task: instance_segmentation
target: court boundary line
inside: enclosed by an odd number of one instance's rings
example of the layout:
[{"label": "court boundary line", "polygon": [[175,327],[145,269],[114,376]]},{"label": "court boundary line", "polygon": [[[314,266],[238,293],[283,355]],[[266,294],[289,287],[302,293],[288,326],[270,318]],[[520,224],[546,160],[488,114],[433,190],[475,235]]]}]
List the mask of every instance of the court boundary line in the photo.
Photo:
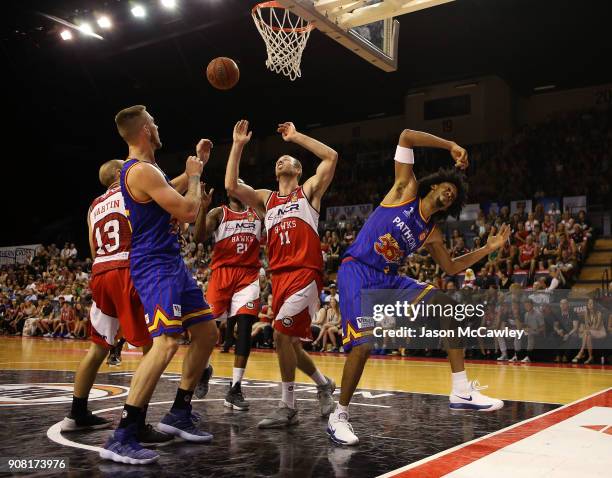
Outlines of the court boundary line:
[{"label": "court boundary line", "polygon": [[[361,388],[357,387],[356,391],[391,392],[420,395],[447,396],[451,395],[447,393],[442,393],[415,391],[410,391],[397,389]],[[499,398],[505,402],[528,403],[536,404],[555,405],[560,407],[574,403],[565,404],[557,402],[553,402],[537,400],[521,400],[505,398]],[[37,371],[67,372],[76,374],[76,371],[69,370],[47,369],[41,369],[37,368],[29,369],[6,369],[0,368],[0,372],[5,371],[20,371],[24,370]],[[100,371],[99,374],[133,374],[135,371],[118,371],[111,370],[107,371]],[[281,384],[280,380],[278,381],[266,379],[246,379],[251,382],[265,382]],[[316,387],[315,383],[303,382],[294,382],[299,385]],[[224,379],[231,380],[231,376],[213,376],[210,378]],[[163,372],[164,375],[176,375],[180,377],[180,372]]]},{"label": "court boundary line", "polygon": [[[595,406],[605,406],[606,401],[612,401],[612,386],[555,409],[509,426],[494,432],[448,449],[431,456],[378,476],[377,478],[401,478],[431,476],[442,476],[457,470],[510,445],[524,439],[576,415]],[[479,446],[483,441],[493,441],[492,445],[485,447]],[[450,459],[449,455],[459,455],[459,459],[455,460]],[[511,433],[511,431],[521,427],[525,428],[517,433]],[[472,452],[465,453],[464,449],[470,447]],[[499,435],[513,435],[500,438]],[[535,422],[539,424],[531,425]]]}]

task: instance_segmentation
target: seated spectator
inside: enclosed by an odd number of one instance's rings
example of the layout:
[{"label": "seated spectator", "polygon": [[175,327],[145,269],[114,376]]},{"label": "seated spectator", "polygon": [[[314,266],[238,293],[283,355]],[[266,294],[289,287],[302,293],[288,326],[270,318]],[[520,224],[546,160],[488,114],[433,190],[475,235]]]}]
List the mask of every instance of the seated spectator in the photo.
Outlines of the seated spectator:
[{"label": "seated spectator", "polygon": [[356,235],[354,231],[352,223],[348,222],[347,225],[343,238],[343,244],[345,248],[349,246],[354,242]]},{"label": "seated spectator", "polygon": [[543,264],[546,268],[550,268],[551,265],[556,263],[560,254],[559,245],[557,241],[557,237],[554,233],[550,233],[548,236],[547,242],[542,251],[541,259]]},{"label": "seated spectator", "polygon": [[322,308],[324,316],[320,328],[319,334],[313,343],[313,347],[317,347],[320,346],[322,351],[327,351],[328,340],[331,344],[331,351],[336,352],[339,350],[336,337],[338,335],[341,322],[341,318],[338,301],[336,300],[335,296],[331,296],[327,307]]},{"label": "seated spectator", "polygon": [[457,237],[455,240],[455,245],[452,249],[451,251],[451,255],[453,258],[462,256],[463,255],[468,253],[469,251],[465,245],[465,243],[463,237]]},{"label": "seated spectator", "polygon": [[337,287],[335,283],[336,282],[330,282],[330,283],[327,288],[327,293],[323,290],[321,302],[325,304],[329,304],[331,297],[335,298],[336,302],[339,303],[340,299],[338,294],[337,291]]},{"label": "seated spectator", "polygon": [[557,347],[557,353],[554,362],[568,362],[570,351],[576,349],[579,343],[579,319],[570,309],[569,303],[567,299],[561,299],[559,306],[560,310],[555,319],[553,326],[553,340]]},{"label": "seated spectator", "polygon": [[525,228],[525,223],[518,221],[517,226],[513,236],[516,244],[520,246],[526,242],[527,237],[529,233]]},{"label": "seated spectator", "polygon": [[550,214],[546,214],[544,217],[544,220],[542,224],[542,231],[548,234],[555,233],[556,231],[556,227],[555,223],[552,219]]},{"label": "seated spectator", "polygon": [[525,230],[529,233],[533,233],[535,230],[535,226],[540,224],[539,223],[539,222],[536,218],[535,220],[534,214],[530,212],[527,216],[527,220],[525,222]]},{"label": "seated spectator", "polygon": [[588,364],[593,363],[594,359],[593,354],[593,339],[604,339],[607,333],[606,328],[603,322],[603,316],[601,311],[595,309],[594,301],[591,297],[587,302],[587,305],[584,316],[584,326],[582,334],[582,344],[578,353],[571,362],[576,363],[584,358],[585,348],[588,352],[588,359],[583,363]]},{"label": "seated spectator", "polygon": [[522,269],[527,269],[529,272],[529,277],[533,278],[535,271],[537,261],[539,257],[539,248],[534,242],[533,236],[531,234],[526,237],[526,242],[519,246],[519,267]]},{"label": "seated spectator", "polygon": [[74,337],[83,339],[87,338],[88,332],[88,312],[86,308],[80,302],[75,305],[74,309],[75,315],[75,321],[73,333]]},{"label": "seated spectator", "polygon": [[537,344],[541,342],[545,334],[545,322],[539,310],[535,308],[532,299],[527,299],[524,304],[525,308],[523,325],[527,335],[527,351],[525,356],[520,362],[531,362],[534,349],[535,349]]}]

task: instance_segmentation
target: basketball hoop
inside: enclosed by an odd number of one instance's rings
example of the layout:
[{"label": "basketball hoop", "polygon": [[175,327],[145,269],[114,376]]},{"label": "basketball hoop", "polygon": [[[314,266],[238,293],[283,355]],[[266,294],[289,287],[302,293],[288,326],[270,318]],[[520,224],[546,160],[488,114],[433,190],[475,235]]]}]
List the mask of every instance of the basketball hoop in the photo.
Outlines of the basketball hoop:
[{"label": "basketball hoop", "polygon": [[309,22],[291,12],[275,1],[268,1],[256,5],[252,10],[252,16],[257,28],[265,42],[268,56],[266,63],[267,68],[275,72],[289,77],[292,81],[301,76],[300,66],[302,54],[310,34],[314,26]]}]

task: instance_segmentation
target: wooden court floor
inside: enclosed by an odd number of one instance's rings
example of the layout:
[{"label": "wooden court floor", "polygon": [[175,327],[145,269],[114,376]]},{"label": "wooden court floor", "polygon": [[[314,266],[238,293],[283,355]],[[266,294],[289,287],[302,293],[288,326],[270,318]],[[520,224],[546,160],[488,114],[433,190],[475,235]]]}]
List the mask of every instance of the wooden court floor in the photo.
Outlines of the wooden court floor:
[{"label": "wooden court floor", "polygon": [[[486,393],[501,399],[531,402],[566,404],[612,386],[612,367],[597,365],[514,364],[478,361],[468,361],[467,368],[468,376],[489,387]],[[445,395],[450,389],[450,370],[446,361],[439,359],[416,359],[395,357],[371,358],[360,382],[360,388]],[[0,383],[3,370],[42,370],[75,371],[90,342],[63,339],[0,337]],[[272,351],[256,351],[251,354],[245,379],[280,381],[276,356]],[[345,358],[343,354],[313,354],[314,360],[323,373],[340,382]],[[211,360],[215,377],[232,377],[233,354],[223,354],[216,349]],[[122,365],[114,367],[103,366],[100,372],[132,372],[137,366],[141,355],[138,350],[128,350],[126,345],[124,349]],[[182,360],[186,347],[182,346],[166,371],[180,373]],[[298,371],[297,382],[310,383],[310,379]]]}]

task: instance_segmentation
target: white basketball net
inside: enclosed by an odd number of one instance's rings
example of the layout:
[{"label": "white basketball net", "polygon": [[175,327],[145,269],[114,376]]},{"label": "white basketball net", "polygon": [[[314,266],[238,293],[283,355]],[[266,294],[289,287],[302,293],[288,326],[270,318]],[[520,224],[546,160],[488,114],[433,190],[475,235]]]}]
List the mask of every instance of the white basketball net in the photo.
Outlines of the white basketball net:
[{"label": "white basketball net", "polygon": [[301,76],[300,65],[303,51],[313,27],[311,23],[294,14],[274,1],[270,1],[256,5],[252,11],[252,16],[257,28],[265,42],[268,56],[266,62],[267,68],[275,72],[289,77],[292,81]]}]

